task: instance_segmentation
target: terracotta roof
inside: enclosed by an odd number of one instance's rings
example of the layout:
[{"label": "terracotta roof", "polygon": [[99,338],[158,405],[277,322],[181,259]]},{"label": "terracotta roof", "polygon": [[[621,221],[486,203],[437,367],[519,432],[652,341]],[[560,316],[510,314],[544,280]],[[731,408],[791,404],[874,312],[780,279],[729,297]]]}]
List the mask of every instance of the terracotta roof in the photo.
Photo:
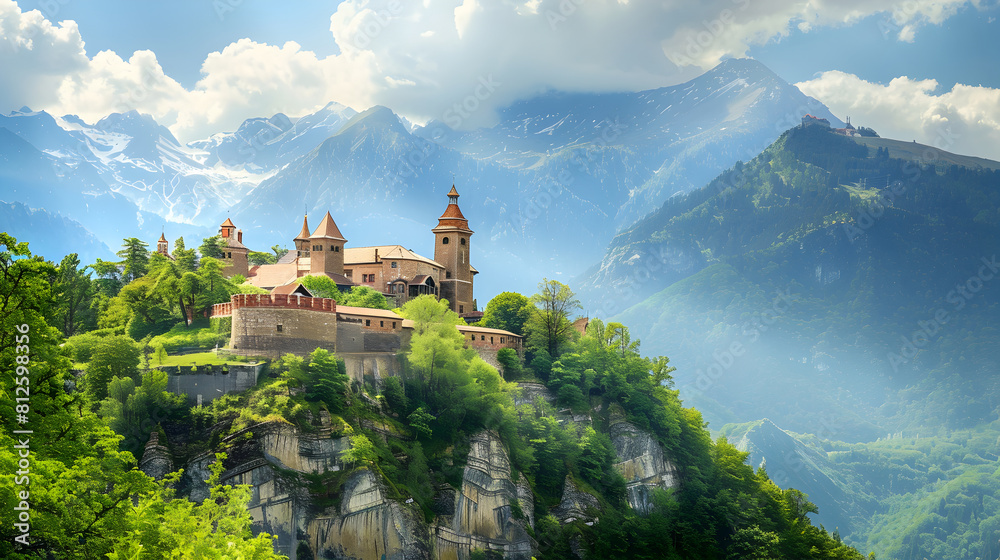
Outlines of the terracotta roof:
[{"label": "terracotta roof", "polygon": [[426,284],[428,280],[432,280],[430,286],[434,284],[432,276],[426,275],[418,275],[408,282],[411,285],[415,285]]},{"label": "terracotta roof", "polygon": [[455,185],[453,184],[447,196],[451,197],[452,196],[458,197],[460,196],[456,189]]},{"label": "terracotta roof", "polygon": [[298,282],[291,282],[291,283],[276,287],[271,290],[271,295],[280,294],[298,294],[309,297],[313,296],[305,286]]},{"label": "terracotta roof", "polygon": [[440,218],[441,219],[455,219],[466,220],[459,207],[458,204],[448,204],[447,208]]},{"label": "terracotta roof", "polygon": [[226,242],[226,246],[230,248],[243,249],[247,249],[247,247],[243,244],[234,236],[226,237],[222,238]]},{"label": "terracotta roof", "polygon": [[336,311],[340,314],[355,315],[384,318],[398,321],[402,321],[404,319],[392,311],[380,309],[345,306],[338,305]]},{"label": "terracotta roof", "polygon": [[222,223],[220,227],[231,227],[235,228],[235,226],[232,222],[231,219],[227,218],[227,220],[223,223]]},{"label": "terracotta roof", "polygon": [[307,216],[304,216],[302,228],[300,232],[294,241],[303,240],[309,240],[310,234],[308,227]]},{"label": "terracotta roof", "polygon": [[161,233],[161,238],[157,241],[161,243],[166,243],[167,241],[164,233]]},{"label": "terracotta roof", "polygon": [[399,245],[388,245],[384,246],[358,247],[349,247],[344,249],[345,266],[376,262],[375,255],[375,251],[378,251],[379,260],[413,260],[425,263],[438,268],[444,268],[444,266],[437,262],[416,253]]},{"label": "terracotta roof", "polygon": [[461,333],[470,333],[489,334],[500,335],[518,338],[523,338],[523,337],[514,333],[505,330],[463,325],[458,325],[457,328]]},{"label": "terracotta roof", "polygon": [[297,262],[298,254],[296,250],[289,250],[277,260],[276,264],[282,264],[293,263]]},{"label": "terracotta roof", "polygon": [[315,232],[309,238],[327,238],[340,240],[346,242],[329,212],[328,211],[321,221]]},{"label": "terracotta roof", "polygon": [[[458,325],[456,328],[462,333],[475,333],[499,335],[522,339],[523,337],[514,333],[504,330],[462,325]],[[403,321],[402,326],[405,329],[413,329],[415,324],[412,320],[407,319]],[[339,306],[337,310],[341,309]]]},{"label": "terracotta roof", "polygon": [[293,262],[291,263],[260,265],[249,270],[248,282],[253,285],[262,288],[269,289],[287,284],[297,279],[297,265]]}]

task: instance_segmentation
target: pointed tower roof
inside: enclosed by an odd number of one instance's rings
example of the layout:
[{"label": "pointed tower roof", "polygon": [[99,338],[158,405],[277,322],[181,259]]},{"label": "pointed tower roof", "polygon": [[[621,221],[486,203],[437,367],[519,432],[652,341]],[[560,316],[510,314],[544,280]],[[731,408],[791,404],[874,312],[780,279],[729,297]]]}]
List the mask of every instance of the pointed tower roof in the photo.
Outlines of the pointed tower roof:
[{"label": "pointed tower roof", "polygon": [[221,227],[231,227],[235,228],[235,226],[231,220],[232,219],[227,218],[225,222],[221,224],[220,228]]},{"label": "pointed tower roof", "polygon": [[158,243],[167,243],[167,240],[164,233],[161,233],[161,237],[158,241]]},{"label": "pointed tower roof", "polygon": [[449,203],[444,212],[439,219],[439,224],[431,231],[436,231],[442,228],[457,229],[467,231],[471,233],[467,220],[461,211],[458,205],[458,199],[460,195],[453,184],[451,189],[447,195],[449,199]]},{"label": "pointed tower roof", "polygon": [[328,211],[321,221],[315,232],[309,238],[327,238],[345,241],[340,231],[329,212]]},{"label": "pointed tower roof", "polygon": [[307,216],[304,216],[302,228],[300,232],[294,241],[304,240],[308,240],[310,236],[308,225]]}]

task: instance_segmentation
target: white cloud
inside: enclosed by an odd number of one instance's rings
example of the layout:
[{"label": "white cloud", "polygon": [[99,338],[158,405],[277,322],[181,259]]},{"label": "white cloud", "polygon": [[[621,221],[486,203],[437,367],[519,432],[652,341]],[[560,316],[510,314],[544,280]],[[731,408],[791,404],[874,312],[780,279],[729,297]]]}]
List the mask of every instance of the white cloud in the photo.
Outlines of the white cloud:
[{"label": "white cloud", "polygon": [[[488,124],[495,118],[494,109],[546,89],[597,91],[637,90],[674,84],[692,78],[727,57],[744,55],[749,47],[787,34],[793,29],[808,30],[823,26],[848,25],[877,12],[895,38],[910,41],[921,25],[940,23],[972,0],[811,0],[737,0],[637,2],[614,0],[343,0],[330,18],[330,31],[340,53],[320,58],[291,41],[279,47],[242,39],[207,57],[201,69],[204,76],[188,91],[163,72],[153,53],[140,50],[126,60],[110,52],[89,56],[74,22],[50,23],[37,11],[24,12],[11,0],[0,0],[0,47],[6,82],[0,90],[0,111],[26,106],[92,116],[128,106],[152,114],[184,141],[236,128],[243,119],[281,111],[295,117],[335,100],[361,110],[380,103],[417,122],[441,118],[456,107],[478,107],[461,120],[466,127]],[[483,89],[484,80],[496,86]]]},{"label": "white cloud", "polygon": [[812,80],[796,84],[804,93],[824,102],[835,114],[852,116],[852,123],[874,128],[881,136],[904,140],[914,140],[952,152],[1000,160],[1000,89],[956,84],[951,90],[938,92],[939,86],[935,80],[913,80],[905,76],[896,78],[886,85],[867,82],[854,75],[837,71],[829,71]]}]

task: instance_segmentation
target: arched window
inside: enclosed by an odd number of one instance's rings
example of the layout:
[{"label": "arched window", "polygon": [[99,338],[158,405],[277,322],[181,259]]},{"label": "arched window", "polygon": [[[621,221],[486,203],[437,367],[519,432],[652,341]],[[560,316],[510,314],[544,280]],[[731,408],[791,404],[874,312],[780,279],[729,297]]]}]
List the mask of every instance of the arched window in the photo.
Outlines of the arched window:
[{"label": "arched window", "polygon": [[442,244],[449,244],[450,241],[448,237],[444,237],[442,240]]},{"label": "arched window", "polygon": [[466,240],[465,238],[461,238],[460,240],[460,244],[464,246],[465,244],[466,246]]}]

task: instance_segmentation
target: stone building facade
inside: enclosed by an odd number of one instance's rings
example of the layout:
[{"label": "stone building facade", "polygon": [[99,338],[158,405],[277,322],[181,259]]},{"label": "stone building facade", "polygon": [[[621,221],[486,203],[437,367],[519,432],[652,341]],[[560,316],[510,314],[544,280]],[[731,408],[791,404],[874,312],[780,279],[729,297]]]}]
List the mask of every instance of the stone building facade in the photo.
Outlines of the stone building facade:
[{"label": "stone building facade", "polygon": [[[449,203],[433,231],[435,238],[435,259],[424,257],[399,244],[362,247],[347,247],[347,241],[328,211],[314,232],[310,233],[308,218],[304,217],[301,230],[294,240],[295,250],[288,253],[275,264],[255,266],[242,273],[235,264],[226,270],[244,274],[251,284],[269,290],[288,284],[307,275],[324,275],[331,278],[342,290],[357,285],[368,286],[384,294],[398,305],[418,296],[428,294],[448,300],[453,310],[465,317],[476,317],[473,287],[474,277],[478,272],[470,263],[472,230],[458,206],[458,193],[453,185],[448,195]],[[242,234],[237,232],[234,239],[242,244]],[[233,226],[228,219],[222,229]],[[223,239],[232,239],[223,234]]]},{"label": "stone building facade", "polygon": [[248,257],[249,249],[242,242],[242,230],[237,230],[231,219],[227,219],[220,227],[219,235],[222,241],[223,249],[223,254],[221,260],[224,265],[223,272],[223,276],[230,277],[238,274],[246,277],[249,271],[249,261]]},{"label": "stone building facade", "polygon": [[[334,299],[309,297],[296,294],[276,294],[234,294],[229,303],[214,305],[211,314],[213,318],[232,317],[230,350],[235,354],[276,358],[287,353],[307,355],[319,347],[345,358],[349,355],[395,354],[404,346],[412,331],[412,324],[390,310],[363,308],[337,305]],[[469,347],[473,348],[491,364],[495,363],[496,352],[502,348],[511,348],[521,353],[523,338],[507,331],[462,325],[457,327]]]}]

